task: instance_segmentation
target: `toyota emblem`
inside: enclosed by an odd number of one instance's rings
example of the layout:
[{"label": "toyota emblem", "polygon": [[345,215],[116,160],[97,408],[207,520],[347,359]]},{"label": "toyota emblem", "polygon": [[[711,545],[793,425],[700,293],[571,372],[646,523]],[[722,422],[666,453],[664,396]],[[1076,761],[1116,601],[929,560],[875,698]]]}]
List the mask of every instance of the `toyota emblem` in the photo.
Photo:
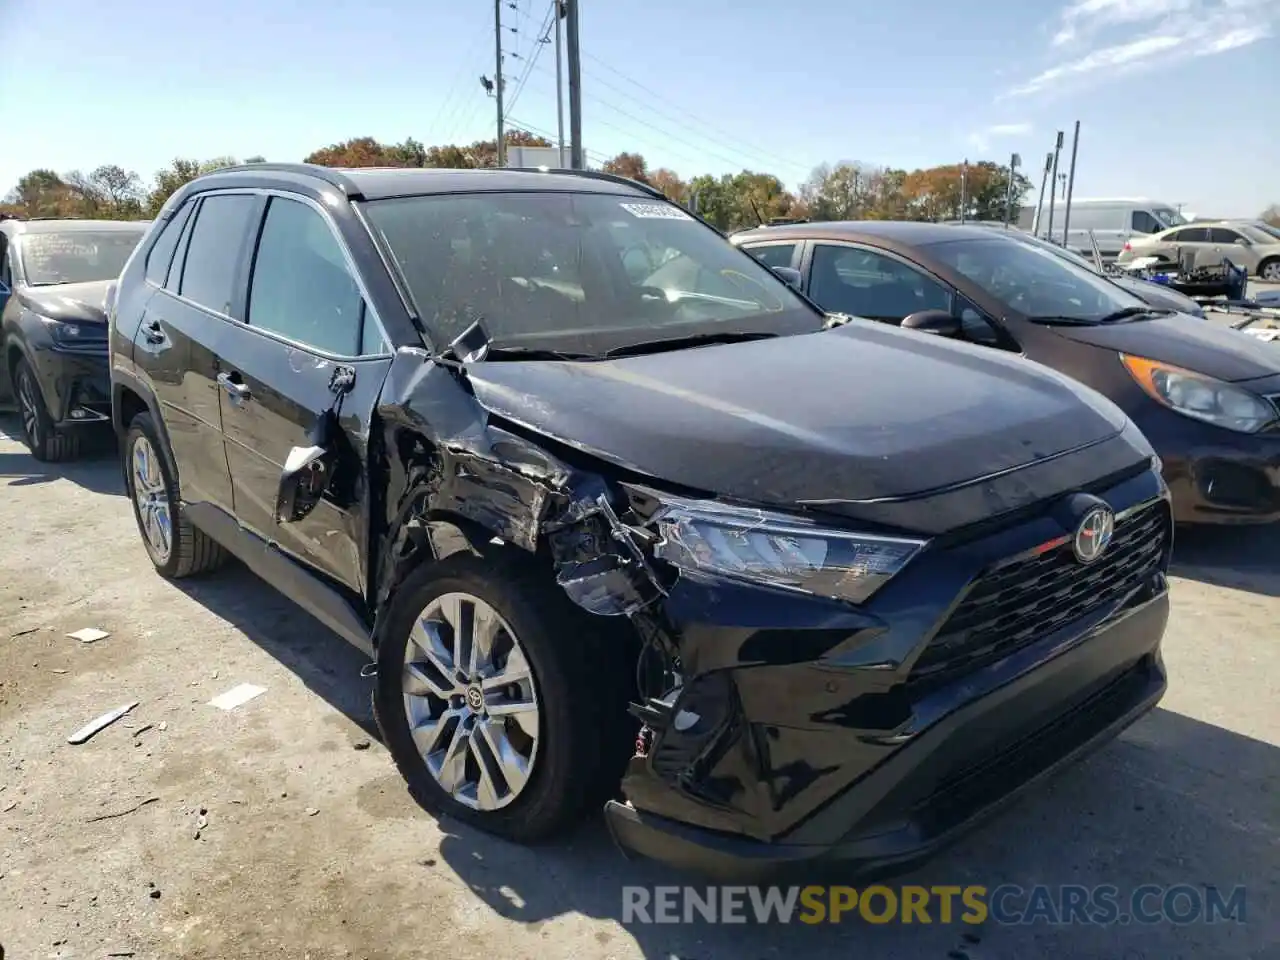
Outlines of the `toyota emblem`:
[{"label": "toyota emblem", "polygon": [[1105,506],[1094,506],[1085,513],[1076,530],[1073,540],[1073,550],[1078,562],[1085,564],[1092,563],[1102,556],[1112,539],[1114,531],[1114,515],[1111,509]]}]

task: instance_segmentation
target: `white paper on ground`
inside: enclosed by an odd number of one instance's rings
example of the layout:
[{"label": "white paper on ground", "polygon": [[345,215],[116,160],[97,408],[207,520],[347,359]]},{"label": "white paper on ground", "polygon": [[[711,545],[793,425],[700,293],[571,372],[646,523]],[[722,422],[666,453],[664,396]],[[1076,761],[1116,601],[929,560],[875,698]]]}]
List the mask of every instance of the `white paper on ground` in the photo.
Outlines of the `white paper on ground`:
[{"label": "white paper on ground", "polygon": [[224,710],[230,711],[266,692],[266,688],[246,683],[237,686],[212,699],[208,704]]},{"label": "white paper on ground", "polygon": [[84,628],[66,635],[68,638],[77,640],[83,643],[92,643],[110,636],[108,632],[97,628]]}]

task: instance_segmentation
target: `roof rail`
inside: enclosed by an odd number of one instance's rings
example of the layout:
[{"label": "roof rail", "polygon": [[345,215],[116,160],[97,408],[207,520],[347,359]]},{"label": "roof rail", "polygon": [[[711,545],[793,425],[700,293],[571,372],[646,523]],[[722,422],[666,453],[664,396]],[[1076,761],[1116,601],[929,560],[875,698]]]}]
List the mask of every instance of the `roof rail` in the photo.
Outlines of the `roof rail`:
[{"label": "roof rail", "polygon": [[656,198],[668,200],[665,194],[651,185],[629,178],[603,171],[567,168],[519,167],[513,167],[505,169],[538,171],[554,174],[569,175],[598,180],[634,187]]},{"label": "roof rail", "polygon": [[289,173],[317,178],[342,191],[350,199],[362,199],[362,193],[354,181],[339,169],[315,164],[283,162],[256,162],[239,164],[210,171],[208,175],[215,175],[228,172],[272,172]]}]

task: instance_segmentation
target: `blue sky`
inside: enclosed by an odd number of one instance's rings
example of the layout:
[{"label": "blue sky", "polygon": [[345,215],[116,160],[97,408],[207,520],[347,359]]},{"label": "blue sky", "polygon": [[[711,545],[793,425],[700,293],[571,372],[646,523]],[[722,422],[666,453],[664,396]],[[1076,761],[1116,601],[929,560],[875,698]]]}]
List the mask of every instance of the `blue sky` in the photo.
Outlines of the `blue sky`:
[{"label": "blue sky", "polygon": [[[909,167],[987,158],[1003,162],[1016,150],[1035,179],[1056,131],[1083,122],[1075,196],[1149,196],[1203,215],[1251,216],[1280,198],[1280,132],[1273,109],[1280,76],[1280,0],[993,0],[977,5],[934,0],[812,0],[802,3],[581,0],[585,147],[596,159],[629,148],[684,175],[748,168],[773,172],[794,188],[818,162],[846,160]],[[263,155],[272,160],[298,160],[313,148],[358,135],[449,143],[493,136],[494,107],[478,80],[494,74],[493,3],[419,0],[233,0],[191,5],[152,0],[0,0],[6,54],[0,62],[0,104],[6,124],[0,156],[0,192],[34,166],[86,170],[116,162],[148,179],[174,156]],[[509,96],[515,95],[551,0],[503,0]],[[554,50],[545,44],[510,112],[513,118],[545,131],[555,131]]]}]

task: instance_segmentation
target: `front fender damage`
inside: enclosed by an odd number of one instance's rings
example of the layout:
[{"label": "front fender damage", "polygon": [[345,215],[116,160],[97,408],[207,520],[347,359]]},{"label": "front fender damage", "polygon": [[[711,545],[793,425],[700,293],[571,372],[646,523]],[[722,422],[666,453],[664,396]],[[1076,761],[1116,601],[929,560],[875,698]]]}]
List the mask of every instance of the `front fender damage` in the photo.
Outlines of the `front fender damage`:
[{"label": "front fender damage", "polygon": [[[673,567],[652,558],[659,539],[650,516],[634,509],[629,486],[611,476],[617,468],[485,410],[470,393],[465,375],[415,353],[407,363],[401,352],[392,367],[379,409],[381,430],[371,441],[371,456],[386,478],[386,501],[376,512],[384,529],[375,533],[377,569],[371,577],[375,610],[384,611],[393,592],[414,567],[465,550],[479,555],[514,548],[545,564],[557,583],[577,606],[591,615],[629,620],[637,643],[636,682],[638,697],[628,708],[641,725],[631,772],[624,782],[645,791],[651,752],[667,733],[677,742],[687,733],[704,748],[733,737],[731,685],[725,676],[700,678],[686,695],[678,636],[661,603],[679,578]],[[678,789],[678,770],[686,763],[653,770],[668,789]],[[375,645],[380,638],[381,616],[373,628]]]}]

